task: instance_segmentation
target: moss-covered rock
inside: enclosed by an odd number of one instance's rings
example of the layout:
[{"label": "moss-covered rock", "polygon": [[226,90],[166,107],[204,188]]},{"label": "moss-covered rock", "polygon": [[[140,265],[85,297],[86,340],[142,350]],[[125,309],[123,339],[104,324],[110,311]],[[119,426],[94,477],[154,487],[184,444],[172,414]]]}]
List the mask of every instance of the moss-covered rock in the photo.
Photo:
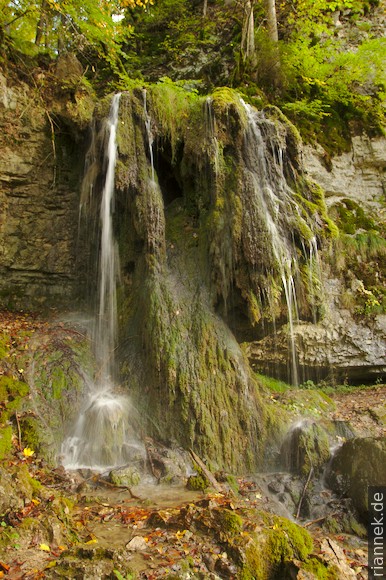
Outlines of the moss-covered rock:
[{"label": "moss-covered rock", "polygon": [[186,484],[187,489],[194,491],[203,491],[207,490],[210,485],[209,481],[205,478],[205,476],[201,474],[196,474],[198,475],[193,475],[189,476],[189,477]]},{"label": "moss-covered rock", "polygon": [[141,480],[141,476],[137,468],[133,466],[130,466],[112,470],[109,475],[111,482],[115,485],[120,486],[131,487],[139,484]]},{"label": "moss-covered rock", "polygon": [[354,505],[364,522],[367,522],[368,508],[368,486],[384,485],[386,478],[386,438],[369,438],[354,438],[344,443],[336,452],[333,457],[326,475],[326,481],[329,486],[338,493],[352,499]]},{"label": "moss-covered rock", "polygon": [[266,516],[268,527],[260,531],[259,535],[250,539],[245,549],[245,561],[241,572],[238,577],[242,580],[265,580],[269,578],[274,578],[285,577],[293,560],[306,561],[313,548],[313,544],[312,539],[308,532],[286,519],[276,516],[272,517]]},{"label": "moss-covered rock", "polygon": [[293,426],[282,444],[281,453],[281,459],[286,469],[292,472],[307,476],[312,468],[316,475],[323,469],[330,457],[329,442],[328,435],[320,425],[311,421],[303,421],[298,425]]}]

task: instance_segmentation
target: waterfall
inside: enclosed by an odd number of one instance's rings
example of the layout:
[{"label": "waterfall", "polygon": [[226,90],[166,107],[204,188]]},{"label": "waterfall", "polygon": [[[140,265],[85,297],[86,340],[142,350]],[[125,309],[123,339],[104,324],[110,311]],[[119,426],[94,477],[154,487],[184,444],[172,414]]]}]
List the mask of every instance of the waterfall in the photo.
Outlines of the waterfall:
[{"label": "waterfall", "polygon": [[[105,137],[103,166],[105,170],[104,182],[100,201],[99,222],[100,240],[98,274],[98,304],[93,334],[93,340],[96,362],[98,366],[95,378],[89,383],[85,400],[79,416],[70,434],[62,444],[61,461],[66,468],[73,469],[85,467],[101,471],[143,458],[143,446],[136,438],[129,419],[132,413],[129,400],[125,395],[118,393],[114,383],[114,353],[116,345],[117,323],[117,309],[116,288],[119,270],[119,254],[113,231],[114,193],[114,181],[117,151],[116,136],[118,121],[120,94],[115,94],[112,100],[109,116],[102,131]],[[89,204],[96,193],[95,186],[97,174],[94,167],[92,180],[89,175],[85,175],[86,188],[88,188]],[[97,140],[94,133],[90,148],[94,149],[88,157],[93,157]]]},{"label": "waterfall", "polygon": [[153,146],[154,138],[151,129],[151,118],[147,110],[147,93],[145,88],[143,91],[143,96],[144,106],[143,104],[144,112],[145,126],[146,130],[149,152],[151,167],[151,182],[155,184],[155,172],[154,165]]},{"label": "waterfall", "polygon": [[116,338],[117,318],[116,287],[116,282],[119,269],[119,257],[113,233],[114,183],[117,147],[116,142],[116,132],[118,117],[120,93],[113,96],[109,118],[107,124],[107,129],[109,137],[105,154],[105,159],[107,168],[100,209],[101,241],[100,245],[99,280],[99,301],[98,317],[95,335],[95,342],[98,360],[102,366],[99,387],[103,390],[105,386],[111,379],[111,373],[113,366],[114,351]]},{"label": "waterfall", "polygon": [[[249,185],[252,210],[256,213],[257,219],[267,237],[267,251],[272,253],[274,267],[278,269],[282,283],[286,302],[288,326],[290,377],[293,384],[297,385],[299,381],[296,348],[294,333],[294,326],[299,319],[295,280],[299,270],[298,260],[292,238],[292,231],[293,225],[289,221],[294,212],[300,216],[300,212],[293,198],[293,194],[288,185],[284,173],[283,149],[272,122],[266,120],[263,115],[250,106],[241,101],[247,117],[247,125],[244,138],[244,154],[246,181]],[[311,245],[311,250],[315,252],[316,245]],[[310,257],[315,259],[315,253]]]},{"label": "waterfall", "polygon": [[312,311],[313,323],[316,324],[317,322],[317,303],[318,287],[315,283],[315,278],[319,281],[322,279],[318,248],[316,237],[314,237],[310,240],[309,247],[309,289],[310,299]]}]

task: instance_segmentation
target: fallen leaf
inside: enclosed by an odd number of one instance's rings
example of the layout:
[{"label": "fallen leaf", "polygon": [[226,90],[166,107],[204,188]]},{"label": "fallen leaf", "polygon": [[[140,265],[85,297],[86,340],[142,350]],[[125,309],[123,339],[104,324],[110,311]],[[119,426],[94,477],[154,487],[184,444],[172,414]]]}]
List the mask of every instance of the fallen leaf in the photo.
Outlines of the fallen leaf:
[{"label": "fallen leaf", "polygon": [[4,570],[2,571],[8,572],[10,570],[10,566],[2,562],[0,562],[0,567]]},{"label": "fallen leaf", "polygon": [[40,544],[39,549],[43,551],[49,552],[51,551],[50,547],[46,544],[42,543],[44,544]]}]

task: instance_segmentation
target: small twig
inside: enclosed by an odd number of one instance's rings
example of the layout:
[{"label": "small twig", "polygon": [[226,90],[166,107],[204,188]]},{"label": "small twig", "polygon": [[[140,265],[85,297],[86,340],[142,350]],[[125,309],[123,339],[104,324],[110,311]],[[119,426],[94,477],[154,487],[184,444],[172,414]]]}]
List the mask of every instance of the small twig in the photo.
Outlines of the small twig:
[{"label": "small twig", "polygon": [[143,499],[133,493],[129,486],[116,485],[116,484],[108,482],[98,477],[99,478],[95,479],[96,483],[99,483],[107,487],[124,490],[129,492],[131,497],[138,500],[143,501]]},{"label": "small twig", "polygon": [[193,460],[197,465],[204,475],[210,484],[216,491],[220,493],[224,493],[223,487],[219,483],[214,476],[208,469],[203,462],[192,449],[189,449],[189,452]]},{"label": "small twig", "polygon": [[15,412],[16,422],[17,422],[18,438],[19,447],[20,451],[22,449],[21,432],[20,424],[18,414],[19,413]]},{"label": "small twig", "polygon": [[303,527],[308,527],[316,523],[323,521],[329,517],[333,517],[337,515],[338,513],[339,512],[334,512],[331,514],[329,514],[319,518],[315,519],[304,524],[303,523]]},{"label": "small twig", "polygon": [[[305,484],[303,490],[298,506],[296,514],[296,518],[298,519],[300,514],[300,512],[305,495],[306,491],[311,479],[314,469],[312,463],[311,464],[311,465],[307,479]],[[308,450],[307,453],[308,455]]]}]

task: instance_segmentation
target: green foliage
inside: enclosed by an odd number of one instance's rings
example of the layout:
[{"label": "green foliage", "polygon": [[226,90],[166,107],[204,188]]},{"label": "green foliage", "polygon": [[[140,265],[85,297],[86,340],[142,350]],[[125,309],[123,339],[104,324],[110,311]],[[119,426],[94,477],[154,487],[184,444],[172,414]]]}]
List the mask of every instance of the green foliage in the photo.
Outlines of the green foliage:
[{"label": "green foliage", "polygon": [[198,97],[197,92],[194,88],[187,90],[185,88],[185,83],[173,82],[169,77],[164,77],[156,84],[151,86],[150,91],[153,101],[153,110],[157,120],[160,124],[163,135],[168,136],[172,147],[172,161],[174,161],[177,147],[185,133],[192,116],[192,108],[197,106],[200,111],[202,104],[202,99]]},{"label": "green foliage", "polygon": [[290,385],[280,380],[265,375],[259,374],[255,374],[260,384],[261,383],[271,391],[279,393],[285,392],[291,388]]},{"label": "green foliage", "polygon": [[368,131],[379,132],[384,128],[384,114],[382,103],[385,97],[386,81],[385,73],[386,65],[386,39],[381,38],[366,40],[356,49],[345,49],[341,41],[333,37],[316,42],[312,35],[296,38],[282,48],[282,70],[284,88],[281,100],[281,107],[290,118],[296,122],[306,137],[313,138],[331,123],[337,124],[341,136],[340,141],[336,138],[335,149],[342,149],[345,138],[344,131],[350,120],[365,127]]},{"label": "green foliage", "polygon": [[43,2],[22,0],[15,2],[3,2],[0,14],[0,28],[7,37],[8,43],[12,48],[30,56],[36,56],[40,52],[55,58],[58,54],[71,51],[76,53],[89,64],[92,59],[96,68],[98,60],[102,61],[113,71],[119,75],[124,73],[122,61],[126,56],[121,47],[133,31],[129,24],[124,24],[115,18],[131,0],[110,2],[94,0],[43,0]]}]

